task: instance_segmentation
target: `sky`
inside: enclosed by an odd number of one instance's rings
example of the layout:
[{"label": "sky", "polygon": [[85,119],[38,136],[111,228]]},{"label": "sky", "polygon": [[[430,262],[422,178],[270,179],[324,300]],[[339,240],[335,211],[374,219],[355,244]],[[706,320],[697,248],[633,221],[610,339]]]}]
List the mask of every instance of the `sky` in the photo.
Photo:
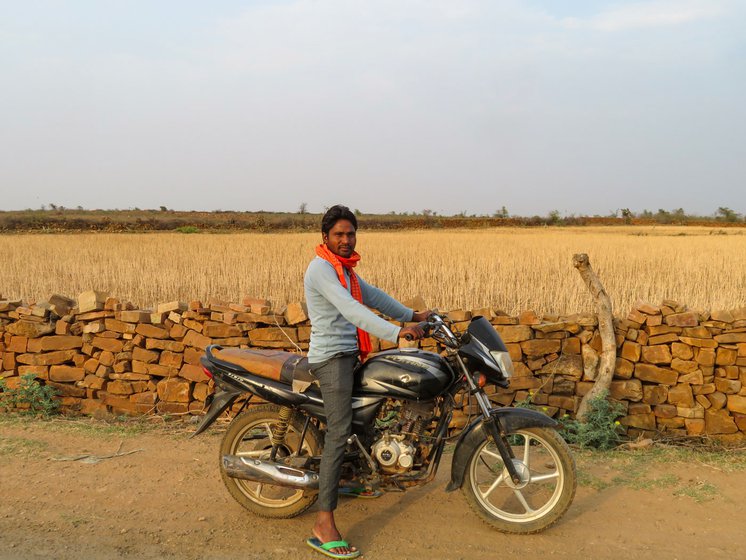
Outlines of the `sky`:
[{"label": "sky", "polygon": [[746,3],[733,0],[684,0],[633,2],[570,0],[287,0],[283,1],[191,0],[0,0],[0,210],[39,208],[50,203],[71,208],[170,208],[180,210],[296,211],[303,202],[314,213],[339,202],[368,214],[428,210],[444,214],[491,214],[505,206],[512,215],[606,215],[626,207],[634,211],[682,208],[691,213],[712,214],[721,206],[746,214]]}]

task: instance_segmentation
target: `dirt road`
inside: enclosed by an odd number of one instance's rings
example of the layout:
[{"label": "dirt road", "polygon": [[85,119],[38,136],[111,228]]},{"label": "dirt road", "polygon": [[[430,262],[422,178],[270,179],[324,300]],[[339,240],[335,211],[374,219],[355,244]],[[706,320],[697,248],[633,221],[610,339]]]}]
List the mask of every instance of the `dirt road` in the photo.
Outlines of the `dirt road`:
[{"label": "dirt road", "polygon": [[[271,521],[255,517],[235,503],[221,484],[216,461],[221,429],[188,440],[190,428],[135,428],[85,420],[48,422],[0,419],[0,559],[135,559],[176,558],[183,560],[322,558],[305,546],[315,509],[291,520]],[[446,464],[431,485],[373,500],[343,499],[337,516],[345,536],[365,552],[365,558],[449,558],[547,558],[646,559],[741,558],[745,553],[746,458],[742,455],[706,457],[646,451],[598,455],[578,454],[580,482],[575,501],[565,518],[542,534],[523,537],[496,533],[471,512],[460,492],[444,493],[449,469]],[[137,451],[92,463],[80,456],[103,456]]]}]

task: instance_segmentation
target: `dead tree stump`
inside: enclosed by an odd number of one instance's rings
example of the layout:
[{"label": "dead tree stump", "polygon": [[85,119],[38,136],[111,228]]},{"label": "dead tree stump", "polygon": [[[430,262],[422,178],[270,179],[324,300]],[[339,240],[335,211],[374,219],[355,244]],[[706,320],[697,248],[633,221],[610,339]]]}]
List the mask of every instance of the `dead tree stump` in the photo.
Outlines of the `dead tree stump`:
[{"label": "dead tree stump", "polygon": [[600,356],[598,373],[593,387],[583,398],[577,411],[576,418],[583,421],[589,409],[589,402],[604,392],[609,390],[614,373],[616,361],[616,343],[613,322],[612,306],[611,301],[601,282],[591,267],[587,254],[574,254],[573,259],[573,265],[577,269],[590,292],[594,300],[602,344],[602,351]]}]

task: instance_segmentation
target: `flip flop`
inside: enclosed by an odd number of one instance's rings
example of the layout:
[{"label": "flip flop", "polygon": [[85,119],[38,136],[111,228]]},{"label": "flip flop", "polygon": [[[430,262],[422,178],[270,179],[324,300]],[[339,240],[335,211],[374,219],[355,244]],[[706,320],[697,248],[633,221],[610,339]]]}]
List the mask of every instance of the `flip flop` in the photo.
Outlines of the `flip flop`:
[{"label": "flip flop", "polygon": [[348,497],[364,499],[373,499],[381,497],[383,494],[383,492],[378,490],[366,490],[365,488],[357,487],[343,487],[338,490],[339,495]]},{"label": "flip flop", "polygon": [[350,546],[345,540],[334,541],[330,541],[326,543],[322,543],[319,538],[312,537],[306,540],[306,544],[313,549],[331,558],[338,559],[350,559],[359,557],[361,553],[359,549],[352,552],[343,554],[331,552],[331,549],[344,547],[349,548]]}]

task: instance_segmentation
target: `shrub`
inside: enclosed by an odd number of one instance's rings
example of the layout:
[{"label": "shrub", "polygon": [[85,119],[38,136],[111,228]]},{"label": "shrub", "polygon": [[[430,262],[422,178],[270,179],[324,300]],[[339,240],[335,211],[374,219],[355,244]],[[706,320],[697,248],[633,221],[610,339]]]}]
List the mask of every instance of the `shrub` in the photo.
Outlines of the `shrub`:
[{"label": "shrub", "polygon": [[34,374],[28,374],[21,377],[21,383],[18,388],[12,389],[8,388],[4,380],[0,379],[0,408],[8,410],[11,409],[21,409],[25,412],[30,414],[48,416],[56,412],[59,408],[59,402],[53,399],[57,393],[53,387],[42,385],[36,380]]},{"label": "shrub", "polygon": [[200,232],[199,228],[198,228],[194,226],[179,226],[181,227],[177,227],[175,231],[181,233],[187,234],[198,233]]},{"label": "shrub", "polygon": [[621,442],[622,436],[620,429],[620,424],[616,419],[624,414],[624,407],[619,403],[608,401],[608,390],[604,392],[589,402],[589,409],[583,422],[573,419],[566,418],[561,421],[561,432],[564,438],[570,443],[579,445],[581,448],[610,449],[616,446]]}]

